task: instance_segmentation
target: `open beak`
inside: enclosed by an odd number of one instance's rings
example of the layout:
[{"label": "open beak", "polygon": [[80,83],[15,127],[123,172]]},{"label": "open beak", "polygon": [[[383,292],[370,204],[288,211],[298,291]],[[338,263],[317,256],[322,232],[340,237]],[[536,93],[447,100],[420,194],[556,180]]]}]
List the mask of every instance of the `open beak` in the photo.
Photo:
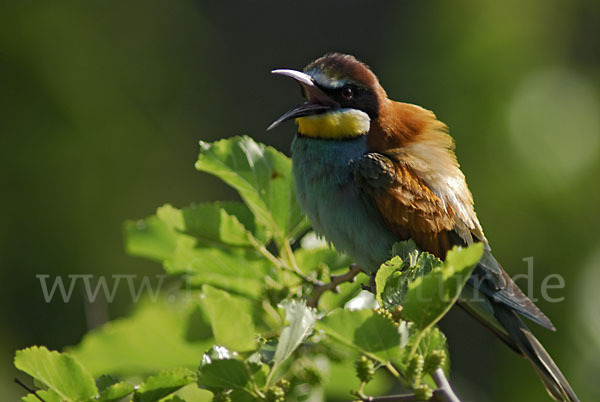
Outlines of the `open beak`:
[{"label": "open beak", "polygon": [[287,76],[293,78],[300,84],[303,89],[304,94],[306,98],[306,102],[296,107],[285,113],[271,124],[267,129],[267,131],[276,127],[283,122],[296,118],[320,113],[333,108],[340,107],[338,103],[331,99],[328,95],[315,85],[313,78],[307,74],[298,71],[286,69],[279,69],[271,71],[273,74]]}]

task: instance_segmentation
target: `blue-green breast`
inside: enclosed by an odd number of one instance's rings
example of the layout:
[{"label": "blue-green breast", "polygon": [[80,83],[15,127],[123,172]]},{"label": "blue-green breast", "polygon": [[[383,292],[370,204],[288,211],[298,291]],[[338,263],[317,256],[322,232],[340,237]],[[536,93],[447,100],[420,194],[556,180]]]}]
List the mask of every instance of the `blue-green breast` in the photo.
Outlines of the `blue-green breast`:
[{"label": "blue-green breast", "polygon": [[297,199],[303,212],[308,216],[316,232],[322,235],[340,251],[346,253],[365,271],[375,272],[383,262],[391,256],[391,248],[397,237],[387,230],[372,202],[361,193],[354,180],[354,169],[356,161],[367,151],[366,136],[345,140],[328,140],[309,138],[297,135],[292,144],[293,172]]}]

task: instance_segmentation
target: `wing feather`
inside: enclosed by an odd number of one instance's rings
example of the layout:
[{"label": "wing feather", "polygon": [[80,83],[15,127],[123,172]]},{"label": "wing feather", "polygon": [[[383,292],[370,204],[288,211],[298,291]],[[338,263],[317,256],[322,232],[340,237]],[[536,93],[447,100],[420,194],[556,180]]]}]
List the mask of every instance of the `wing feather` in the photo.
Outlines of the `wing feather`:
[{"label": "wing feather", "polygon": [[[492,255],[478,222],[469,222],[460,217],[465,214],[457,214],[451,203],[440,198],[414,171],[409,164],[405,163],[398,157],[402,152],[395,151],[388,154],[374,152],[365,154],[358,160],[354,171],[356,183],[370,201],[374,204],[387,228],[401,239],[413,239],[420,248],[444,259],[448,250],[455,245],[467,246],[472,243],[481,241],[485,243],[484,255],[470,279],[469,284],[487,295],[493,300],[507,306],[546,328],[554,329],[552,323],[518,287]],[[462,209],[472,209],[472,205],[466,205]]]},{"label": "wing feather", "polygon": [[430,252],[441,258],[445,258],[445,253],[450,247],[449,232],[454,229],[456,217],[452,209],[445,207],[441,199],[412,171],[410,167],[383,154],[377,153],[367,153],[359,160],[355,169],[355,178],[358,185],[375,205],[388,229],[403,239],[412,238],[422,249]]}]

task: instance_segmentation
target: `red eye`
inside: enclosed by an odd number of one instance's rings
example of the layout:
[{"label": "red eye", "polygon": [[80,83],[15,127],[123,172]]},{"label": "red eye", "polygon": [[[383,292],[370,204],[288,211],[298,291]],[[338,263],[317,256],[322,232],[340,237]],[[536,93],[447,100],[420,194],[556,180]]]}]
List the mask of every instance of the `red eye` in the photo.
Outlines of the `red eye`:
[{"label": "red eye", "polygon": [[342,87],[341,95],[346,99],[351,99],[353,96],[353,92],[352,88],[348,87],[344,87],[343,89]]}]

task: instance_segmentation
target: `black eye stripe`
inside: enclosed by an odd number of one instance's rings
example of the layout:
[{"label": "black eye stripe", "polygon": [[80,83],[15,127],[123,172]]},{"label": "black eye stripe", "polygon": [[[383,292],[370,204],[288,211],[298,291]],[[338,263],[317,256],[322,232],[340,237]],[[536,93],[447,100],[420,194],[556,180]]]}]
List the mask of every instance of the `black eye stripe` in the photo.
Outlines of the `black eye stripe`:
[{"label": "black eye stripe", "polygon": [[324,86],[317,83],[315,83],[318,88],[334,99],[338,98],[345,99],[349,99],[343,96],[342,91],[346,88],[352,89],[352,97],[353,99],[360,95],[364,94],[368,91],[364,88],[353,84],[347,84],[342,87],[333,88]]},{"label": "black eye stripe", "polygon": [[[379,107],[376,95],[367,88],[351,83],[346,84],[342,87],[333,88],[324,86],[315,81],[315,85],[324,92],[339,103],[341,107],[351,107],[366,112],[371,118],[378,117]],[[341,91],[344,87],[350,87],[353,92],[353,96],[350,98],[346,98],[342,96]]]}]

